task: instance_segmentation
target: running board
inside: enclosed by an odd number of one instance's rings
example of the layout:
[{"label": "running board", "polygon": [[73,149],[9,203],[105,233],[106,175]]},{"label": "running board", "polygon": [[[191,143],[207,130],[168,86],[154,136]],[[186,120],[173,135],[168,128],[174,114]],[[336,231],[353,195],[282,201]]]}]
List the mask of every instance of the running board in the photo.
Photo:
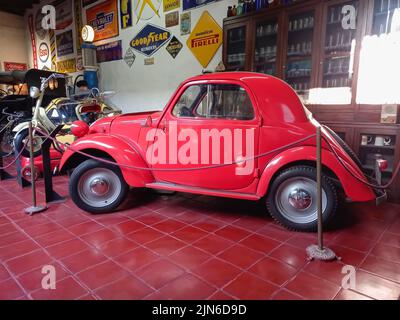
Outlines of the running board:
[{"label": "running board", "polygon": [[238,199],[251,200],[255,201],[261,199],[257,195],[237,192],[227,191],[222,191],[218,190],[201,188],[183,185],[174,184],[170,183],[154,182],[156,183],[150,183],[146,184],[146,188],[166,190],[189,193],[207,195],[221,197],[235,198]]}]

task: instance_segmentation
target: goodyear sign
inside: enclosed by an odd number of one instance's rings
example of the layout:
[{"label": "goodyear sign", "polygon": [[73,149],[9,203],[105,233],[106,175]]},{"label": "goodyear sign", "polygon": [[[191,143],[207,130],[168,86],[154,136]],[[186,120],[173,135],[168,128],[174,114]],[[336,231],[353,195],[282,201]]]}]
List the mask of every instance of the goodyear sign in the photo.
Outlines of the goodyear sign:
[{"label": "goodyear sign", "polygon": [[130,45],[133,49],[149,57],[152,55],[170,39],[171,34],[168,30],[151,24],[147,24],[144,28],[140,30],[136,36],[131,40]]}]

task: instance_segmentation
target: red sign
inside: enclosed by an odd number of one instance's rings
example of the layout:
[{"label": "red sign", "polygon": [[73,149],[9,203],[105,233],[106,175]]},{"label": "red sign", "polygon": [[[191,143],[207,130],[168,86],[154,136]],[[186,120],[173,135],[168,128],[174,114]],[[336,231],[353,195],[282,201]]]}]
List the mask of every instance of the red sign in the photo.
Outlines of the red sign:
[{"label": "red sign", "polygon": [[4,71],[12,71],[16,70],[20,71],[24,71],[28,69],[26,63],[8,62],[4,62]]},{"label": "red sign", "polygon": [[38,68],[38,64],[36,48],[36,43],[34,30],[33,21],[33,16],[31,15],[28,16],[28,21],[29,31],[31,39],[31,45],[32,49],[33,63],[34,68],[36,69]]}]

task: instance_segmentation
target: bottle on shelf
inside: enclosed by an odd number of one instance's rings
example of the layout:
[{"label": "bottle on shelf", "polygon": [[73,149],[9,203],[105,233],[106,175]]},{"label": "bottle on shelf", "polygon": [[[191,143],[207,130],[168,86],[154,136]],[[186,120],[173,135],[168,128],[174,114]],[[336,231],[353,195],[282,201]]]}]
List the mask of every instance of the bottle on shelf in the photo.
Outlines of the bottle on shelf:
[{"label": "bottle on shelf", "polygon": [[242,0],[238,0],[237,11],[237,15],[239,16],[243,14],[244,12],[244,1]]},{"label": "bottle on shelf", "polygon": [[227,17],[232,17],[233,15],[232,6],[228,6],[227,13]]},{"label": "bottle on shelf", "polygon": [[232,12],[232,16],[237,16],[237,10],[236,5],[233,5]]}]

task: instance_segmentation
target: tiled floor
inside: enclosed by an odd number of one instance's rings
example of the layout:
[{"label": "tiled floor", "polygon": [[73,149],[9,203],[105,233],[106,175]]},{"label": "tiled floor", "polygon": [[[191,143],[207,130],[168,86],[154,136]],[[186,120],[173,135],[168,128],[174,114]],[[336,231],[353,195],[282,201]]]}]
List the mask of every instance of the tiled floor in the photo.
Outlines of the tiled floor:
[{"label": "tiled floor", "polygon": [[[76,208],[70,200],[62,204],[51,205],[47,211],[33,216],[25,215],[22,210],[30,205],[31,189],[20,189],[14,181],[0,181],[0,299],[398,299],[400,295],[400,205],[386,204],[378,208],[373,205],[357,204],[345,205],[340,208],[340,218],[333,229],[325,234],[326,244],[342,257],[341,262],[307,262],[304,249],[315,242],[315,235],[290,232],[277,225],[265,212],[263,205],[258,203],[183,194],[161,195],[146,191],[132,191],[123,211],[104,215],[90,215]],[[43,265],[53,265],[56,271],[56,290],[42,290]],[[344,275],[342,267],[351,264],[356,270],[355,290],[346,290],[341,287]],[[56,190],[63,195],[67,195],[67,178],[58,176],[55,180]],[[38,186],[39,198],[43,198],[42,182]]]}]

